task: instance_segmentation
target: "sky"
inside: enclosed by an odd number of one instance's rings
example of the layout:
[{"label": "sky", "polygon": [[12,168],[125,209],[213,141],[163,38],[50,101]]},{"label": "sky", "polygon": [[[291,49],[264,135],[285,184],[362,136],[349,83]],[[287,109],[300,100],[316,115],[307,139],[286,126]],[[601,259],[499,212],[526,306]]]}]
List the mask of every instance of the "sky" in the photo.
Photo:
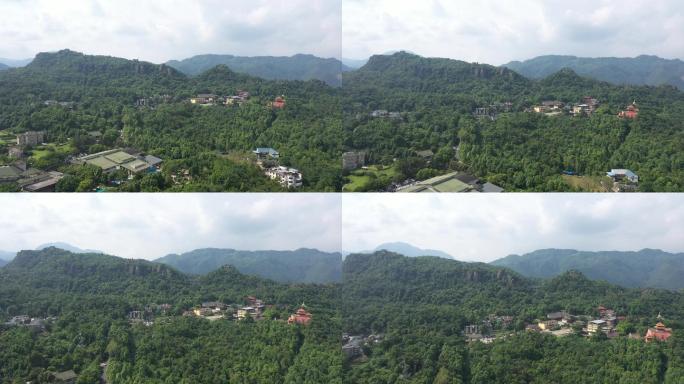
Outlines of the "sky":
[{"label": "sky", "polygon": [[541,55],[558,54],[593,57],[615,56],[620,57],[633,57],[643,54],[651,54],[670,59],[684,59],[684,8],[681,0],[515,0],[433,0],[411,1],[381,0],[343,0],[343,54],[345,58],[358,59],[391,51],[406,50],[428,57],[444,57],[468,61],[500,65],[510,61],[530,59]]},{"label": "sky", "polygon": [[0,0],[0,57],[12,59],[33,58],[36,53],[69,49],[89,54],[100,54],[161,63],[173,59],[182,59],[200,54],[231,54],[243,56],[287,56],[299,53],[306,53],[324,57],[339,57],[341,50],[341,0],[163,0]]},{"label": "sky", "polygon": [[341,197],[335,194],[76,194],[7,194],[0,197],[2,212],[0,216],[0,250],[12,252],[25,249],[33,249],[45,243],[65,242],[80,248],[99,250],[108,254],[129,258],[154,259],[170,253],[179,253],[205,247],[228,248],[243,250],[294,250],[300,248],[311,248],[336,252],[341,248]]},{"label": "sky", "polygon": [[345,251],[356,252],[375,248],[378,244],[401,241],[426,249],[444,250],[458,260],[488,262],[512,254],[522,254],[540,249],[554,248],[590,251],[634,251],[646,248],[660,249],[671,252],[684,252],[684,195],[676,194],[433,194],[429,196],[408,194],[343,195],[342,233],[342,246]]}]

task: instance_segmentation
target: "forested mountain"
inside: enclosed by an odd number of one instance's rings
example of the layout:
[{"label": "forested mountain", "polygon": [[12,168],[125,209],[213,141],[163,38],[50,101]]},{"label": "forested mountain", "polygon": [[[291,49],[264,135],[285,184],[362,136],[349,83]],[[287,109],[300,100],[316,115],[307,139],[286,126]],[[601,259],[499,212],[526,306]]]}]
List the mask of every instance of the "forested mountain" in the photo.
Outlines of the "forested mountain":
[{"label": "forested mountain", "polygon": [[646,249],[636,252],[625,252],[615,251],[593,252],[570,250],[546,249],[536,251],[522,255],[511,255],[493,262],[490,264],[510,268],[523,275],[531,277],[548,278],[561,274],[569,270],[576,270],[581,272],[592,279],[607,281],[611,283],[627,287],[649,287],[671,289],[684,289],[684,254],[680,253],[676,254],[650,249]]},{"label": "forested mountain", "polygon": [[[639,191],[684,191],[684,155],[680,149],[684,144],[684,93],[672,86],[619,86],[579,76],[571,70],[562,70],[538,81],[528,79],[509,69],[446,59],[430,59],[402,52],[389,56],[373,56],[363,68],[343,74],[344,150],[364,151],[367,155],[367,163],[393,167],[398,172],[384,183],[416,177],[419,173],[432,174],[454,170],[468,171],[481,179],[501,186],[507,191],[567,191],[590,190],[583,182],[601,178],[612,168],[627,168],[639,174]],[[545,101],[558,100],[570,106],[581,103],[589,95],[601,103],[591,116],[572,116],[568,113],[552,116],[531,112],[532,107]],[[617,114],[636,100],[641,110],[637,119],[620,119]],[[373,110],[398,112],[395,118],[371,116]],[[429,163],[416,153],[430,149],[435,155]],[[570,181],[562,176],[564,171],[582,176]],[[474,116],[479,107],[482,116]]]},{"label": "forested mountain", "polygon": [[[0,383],[27,382],[50,382],[51,372],[74,370],[78,376],[77,383],[96,383],[103,373],[109,383],[160,382],[229,382],[248,383],[268,381],[274,383],[327,382],[340,384],[342,363],[339,348],[340,330],[331,286],[286,285],[241,274],[232,267],[223,267],[203,277],[187,276],[165,265],[137,260],[127,260],[99,254],[73,254],[54,247],[40,251],[22,251],[10,265],[0,269],[0,319],[4,321],[18,314],[46,318],[43,332],[34,332],[27,326],[0,327]],[[230,319],[213,321],[180,314],[207,301],[244,304],[247,295],[255,295],[269,305],[264,320],[235,322]],[[289,325],[285,320],[304,300],[313,316],[310,326]],[[155,324],[128,321],[130,311],[138,311]],[[169,305],[162,313],[158,308],[161,303]],[[108,363],[103,372],[100,363]]]},{"label": "forested mountain", "polygon": [[229,55],[199,55],[179,61],[175,60],[167,62],[166,64],[190,76],[195,76],[219,65],[226,65],[233,71],[271,80],[308,80],[317,79],[333,86],[339,86],[341,82],[341,72],[347,69],[339,60],[331,58],[327,59],[317,57],[312,55],[300,54],[289,57],[275,57],[271,56],[253,57],[244,57]]},{"label": "forested mountain", "polygon": [[242,251],[230,249],[200,249],[180,254],[170,254],[154,261],[169,265],[187,274],[205,274],[216,270],[225,265],[231,265],[238,269],[242,274],[254,275],[282,282],[321,283],[337,282],[341,280],[341,254],[323,252],[313,249],[300,249],[293,251]]},{"label": "forested mountain", "polygon": [[392,243],[386,243],[379,245],[375,248],[375,251],[379,251],[383,250],[400,254],[405,256],[412,257],[432,256],[450,259],[454,258],[445,252],[439,250],[423,249],[404,242],[394,242]]},{"label": "forested mountain", "polygon": [[9,262],[8,261],[4,259],[0,259],[0,267],[6,266],[5,265]]},{"label": "forested mountain", "polygon": [[653,56],[643,55],[633,58],[616,58],[612,57],[600,58],[587,58],[572,56],[548,55],[524,61],[514,61],[503,65],[531,79],[542,79],[564,68],[569,68],[581,75],[618,85],[650,85],[655,86],[669,84],[684,90],[684,62],[678,59],[669,60]]},{"label": "forested mountain", "polygon": [[[339,156],[341,152],[341,120],[338,91],[319,81],[271,81],[234,72],[224,66],[217,66],[192,79],[169,66],[102,56],[90,56],[66,50],[60,52],[39,54],[29,66],[1,72],[0,80],[0,131],[7,130],[10,134],[32,130],[47,131],[47,141],[54,144],[43,149],[39,157],[29,149],[29,163],[41,169],[63,171],[71,175],[57,186],[60,191],[89,191],[104,183],[110,190],[141,191],[283,191],[279,184],[268,179],[254,163],[251,153],[256,147],[273,147],[281,153],[280,164],[299,169],[303,174],[303,191],[341,191]],[[118,147],[133,148],[164,159],[164,168],[161,173],[141,176],[122,186],[109,183],[108,176],[86,167],[69,167],[64,165],[70,156]],[[208,107],[190,104],[190,98],[202,93],[212,93],[223,96],[235,95],[240,89],[249,92],[251,96],[243,105]],[[277,96],[285,96],[286,107],[279,109],[267,107]],[[6,147],[2,145],[0,163],[8,162]],[[185,179],[182,184],[171,177],[179,175]],[[98,141],[91,134],[94,130],[102,136]]]},{"label": "forested mountain", "polygon": [[[684,294],[665,291],[627,289],[588,279],[578,272],[572,271],[550,280],[541,281],[525,278],[510,270],[482,264],[472,264],[437,258],[408,258],[385,251],[369,255],[357,254],[348,256],[344,261],[342,293],[343,329],[351,334],[381,334],[381,342],[364,345],[364,358],[347,363],[345,383],[487,383],[520,382],[587,382],[678,383],[684,373],[684,338],[679,330],[684,323]],[[667,344],[649,343],[624,337],[612,339],[571,336],[558,338],[548,333],[520,332],[526,324],[538,318],[545,319],[547,313],[560,310],[581,314],[595,314],[599,305],[609,306],[627,317],[622,326],[643,332],[649,324],[655,324],[658,311],[666,311],[667,322],[678,330]],[[483,319],[492,319],[511,315],[512,322],[497,332],[497,340],[490,344],[476,342],[465,344],[462,333],[466,325],[472,324],[487,328]]]}]

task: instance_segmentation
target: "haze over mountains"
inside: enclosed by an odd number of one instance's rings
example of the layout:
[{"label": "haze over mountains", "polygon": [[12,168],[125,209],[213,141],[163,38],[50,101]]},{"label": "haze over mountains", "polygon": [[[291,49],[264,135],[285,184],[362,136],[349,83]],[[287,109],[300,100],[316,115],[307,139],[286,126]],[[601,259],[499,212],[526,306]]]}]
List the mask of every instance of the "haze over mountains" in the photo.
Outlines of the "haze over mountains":
[{"label": "haze over mountains", "polygon": [[527,277],[551,278],[571,270],[579,271],[592,279],[607,281],[611,283],[627,287],[649,287],[669,289],[684,289],[684,253],[670,253],[659,250],[645,249],[635,252],[605,251],[599,252],[553,249],[544,249],[521,255],[511,255],[492,262],[492,265],[507,267]]}]

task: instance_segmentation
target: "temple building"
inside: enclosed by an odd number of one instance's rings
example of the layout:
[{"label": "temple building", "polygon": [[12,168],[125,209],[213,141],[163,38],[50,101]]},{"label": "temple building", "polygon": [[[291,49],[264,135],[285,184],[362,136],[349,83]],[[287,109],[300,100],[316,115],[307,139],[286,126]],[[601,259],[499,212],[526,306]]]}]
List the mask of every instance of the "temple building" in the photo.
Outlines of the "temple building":
[{"label": "temple building", "polygon": [[666,341],[671,337],[672,333],[672,329],[665,326],[662,322],[658,322],[654,328],[649,328],[645,336],[645,341],[650,342],[655,340],[660,341]]},{"label": "temple building", "polygon": [[628,106],[626,110],[620,112],[618,116],[621,118],[631,119],[635,119],[637,118],[639,113],[639,109],[636,104],[636,100],[630,105]]},{"label": "temple building", "polygon": [[306,310],[303,303],[302,306],[297,310],[295,314],[290,315],[288,319],[288,324],[297,324],[308,325],[312,319],[312,315]]}]

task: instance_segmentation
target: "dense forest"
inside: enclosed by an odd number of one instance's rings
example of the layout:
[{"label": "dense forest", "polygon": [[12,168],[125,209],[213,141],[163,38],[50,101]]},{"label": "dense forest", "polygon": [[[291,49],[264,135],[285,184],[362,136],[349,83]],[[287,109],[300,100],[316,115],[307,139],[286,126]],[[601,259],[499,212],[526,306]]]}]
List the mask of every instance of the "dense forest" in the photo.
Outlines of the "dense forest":
[{"label": "dense forest", "polygon": [[521,274],[529,277],[548,278],[556,276],[570,270],[576,270],[595,280],[604,280],[614,284],[629,287],[648,287],[670,289],[684,289],[684,253],[670,253],[659,250],[645,249],[634,252],[609,251],[595,252],[571,250],[546,249],[536,251],[522,255],[511,255],[493,262],[491,264],[512,269]]},{"label": "dense forest", "polygon": [[[383,342],[364,345],[364,358],[346,362],[346,383],[538,383],[557,382],[568,383],[609,382],[632,383],[680,383],[684,376],[684,338],[680,330],[684,323],[684,293],[650,289],[627,289],[588,279],[578,272],[571,271],[550,280],[527,279],[512,271],[483,264],[464,263],[433,257],[409,258],[387,252],[349,255],[344,262],[342,293],[343,330],[353,334],[383,334]],[[609,306],[627,317],[619,328],[623,333],[617,338],[569,336],[560,338],[549,334],[523,331],[525,324],[554,311],[595,314],[599,305]],[[467,324],[480,324],[491,315],[511,316],[513,321],[501,329],[495,324],[499,337],[491,344],[476,342],[466,344],[462,333]],[[656,322],[660,311],[676,332],[667,343],[650,343],[626,337],[627,332],[642,332]]]},{"label": "dense forest", "polygon": [[[95,254],[75,254],[55,248],[40,251],[21,251],[10,264],[0,269],[0,316],[5,320],[20,314],[46,318],[45,329],[37,332],[30,327],[0,328],[0,383],[27,382],[42,383],[51,381],[51,373],[72,370],[78,375],[78,383],[97,383],[103,373],[108,383],[226,383],[341,383],[342,358],[339,349],[340,326],[333,287],[328,285],[286,285],[239,273],[235,268],[227,266],[201,277],[190,277],[162,264]],[[266,309],[263,320],[220,320],[211,322],[197,317],[179,316],[185,311],[207,300],[242,304],[250,294],[273,306]],[[314,317],[308,326],[288,324],[285,320],[303,301]],[[128,317],[129,312],[147,310],[155,311],[154,325],[130,322]],[[153,308],[168,303],[168,309],[163,314]]]},{"label": "dense forest", "polygon": [[[344,149],[366,152],[368,163],[396,167],[399,173],[375,186],[379,189],[393,181],[425,175],[430,176],[452,170],[466,171],[511,191],[564,191],[583,190],[584,186],[572,184],[562,177],[564,172],[587,177],[600,177],[613,168],[629,168],[640,176],[639,191],[681,191],[684,187],[684,158],[681,149],[684,145],[684,93],[673,86],[619,86],[578,76],[571,70],[565,69],[538,81],[528,79],[509,69],[446,59],[430,59],[401,52],[390,56],[373,56],[362,69],[343,73]],[[597,99],[601,104],[591,116],[549,116],[524,111],[545,101],[557,100],[567,104],[579,103],[587,96]],[[617,114],[635,100],[641,110],[638,119],[620,119]],[[370,116],[375,109],[399,113],[394,119]],[[435,157],[427,161],[416,154],[431,150]],[[486,108],[484,116],[474,116],[478,108]]]},{"label": "dense forest", "polygon": [[216,270],[225,265],[231,265],[235,267],[242,273],[261,277],[281,282],[320,283],[332,283],[341,281],[341,273],[342,255],[338,253],[328,253],[313,249],[300,249],[293,251],[244,251],[229,249],[211,249],[200,249],[180,254],[171,254],[155,260],[155,262],[166,264],[188,274],[205,274]]},{"label": "dense forest", "polygon": [[[89,190],[98,185],[107,185],[123,175],[104,175],[95,168],[70,166],[65,163],[74,155],[97,152],[111,148],[131,148],[162,158],[165,164],[161,173],[139,176],[119,188],[112,184],[108,190],[143,191],[283,191],[279,184],[268,179],[254,163],[251,152],[258,147],[272,147],[280,151],[280,164],[295,167],[303,173],[303,191],[336,191],[341,189],[339,158],[341,151],[341,118],[338,91],[320,81],[269,81],[234,72],[225,66],[218,66],[191,78],[168,66],[101,56],[89,56],[65,50],[55,53],[40,53],[27,67],[5,70],[0,75],[0,131],[19,133],[27,131],[46,131],[48,148],[26,148],[30,165],[45,170],[59,170],[69,175],[56,187],[60,191]],[[240,89],[250,93],[250,99],[242,105],[205,107],[191,104],[188,99],[204,92],[227,96],[235,95]],[[285,96],[287,104],[283,109],[268,108],[276,96]],[[7,143],[1,143],[0,163],[7,163]],[[174,183],[171,176],[185,174],[188,182]]]}]

